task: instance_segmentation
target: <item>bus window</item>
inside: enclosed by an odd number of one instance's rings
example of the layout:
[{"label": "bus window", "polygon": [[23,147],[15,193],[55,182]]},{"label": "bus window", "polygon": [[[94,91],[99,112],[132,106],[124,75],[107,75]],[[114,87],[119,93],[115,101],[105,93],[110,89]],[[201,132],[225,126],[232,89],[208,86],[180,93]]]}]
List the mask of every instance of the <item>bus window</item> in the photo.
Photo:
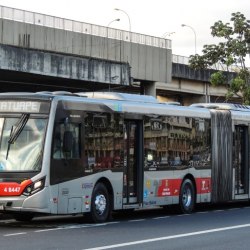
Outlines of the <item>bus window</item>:
[{"label": "bus window", "polygon": [[[70,123],[68,123],[65,127],[65,124],[61,123],[56,125],[54,134],[53,153],[53,159],[76,159],[80,158],[80,124]],[[71,145],[68,144],[70,143]]]},{"label": "bus window", "polygon": [[108,169],[121,168],[123,165],[123,121],[120,115],[116,114],[104,113],[95,113],[87,112],[84,123],[85,125],[85,141],[84,145],[85,155],[87,159],[87,163],[86,170],[90,172],[95,171],[99,171],[104,169]]},{"label": "bus window", "polygon": [[211,141],[209,132],[210,128],[209,122],[204,119],[200,118],[169,116],[164,117],[158,116],[160,117],[145,117],[145,121],[144,126],[145,130],[144,134],[144,150],[145,154],[144,159],[144,163],[145,169],[153,170],[169,168],[175,168],[180,169],[188,166],[195,167],[210,167],[210,146]]},{"label": "bus window", "polygon": [[12,129],[17,123],[21,118],[5,118],[4,127],[2,124],[2,118],[0,121],[1,130],[2,134],[0,146],[0,167],[1,171],[39,171],[41,167],[42,160],[42,156],[43,144],[45,133],[47,121],[46,119],[33,118],[29,118],[27,122],[18,135],[15,136],[15,141],[10,145],[9,140],[11,133]]}]

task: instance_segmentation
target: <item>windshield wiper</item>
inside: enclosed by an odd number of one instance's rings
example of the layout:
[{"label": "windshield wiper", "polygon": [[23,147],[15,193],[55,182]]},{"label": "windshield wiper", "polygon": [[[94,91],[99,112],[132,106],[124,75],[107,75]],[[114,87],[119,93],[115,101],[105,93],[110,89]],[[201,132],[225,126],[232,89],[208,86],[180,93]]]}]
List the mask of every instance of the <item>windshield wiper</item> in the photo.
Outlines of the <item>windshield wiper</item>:
[{"label": "windshield wiper", "polygon": [[6,160],[7,160],[10,148],[10,145],[14,143],[17,139],[25,126],[28,120],[29,120],[30,114],[22,114],[20,118],[16,123],[16,124],[12,126],[9,139],[8,142],[8,147],[6,155]]}]

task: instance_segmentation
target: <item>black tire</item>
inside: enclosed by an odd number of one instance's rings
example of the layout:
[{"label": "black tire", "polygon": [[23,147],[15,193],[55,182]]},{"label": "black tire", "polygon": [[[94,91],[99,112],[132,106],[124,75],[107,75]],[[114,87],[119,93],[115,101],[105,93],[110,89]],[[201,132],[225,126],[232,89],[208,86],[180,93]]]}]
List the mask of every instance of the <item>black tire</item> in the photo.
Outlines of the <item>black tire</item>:
[{"label": "black tire", "polygon": [[20,214],[13,214],[14,219],[17,221],[23,222],[27,222],[31,221],[34,217],[34,215],[32,214],[26,213],[28,214],[24,213],[24,214],[22,213]]},{"label": "black tire", "polygon": [[190,179],[185,179],[182,184],[181,187],[180,195],[179,200],[179,206],[182,213],[190,213],[194,210],[195,202],[195,191],[193,183]]},{"label": "black tire", "polygon": [[102,223],[108,220],[110,216],[110,199],[106,186],[102,183],[97,183],[95,187],[94,188],[91,201],[91,213],[90,211],[91,220],[96,223]]}]

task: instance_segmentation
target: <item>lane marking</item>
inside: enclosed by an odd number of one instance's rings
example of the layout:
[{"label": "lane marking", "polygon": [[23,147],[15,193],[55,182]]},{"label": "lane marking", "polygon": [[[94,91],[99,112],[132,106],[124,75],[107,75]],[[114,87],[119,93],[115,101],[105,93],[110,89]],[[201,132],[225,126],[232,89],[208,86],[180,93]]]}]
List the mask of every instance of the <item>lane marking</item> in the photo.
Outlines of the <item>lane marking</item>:
[{"label": "lane marking", "polygon": [[153,218],[154,220],[163,219],[169,218],[171,216],[163,216],[161,217],[157,217]]},{"label": "lane marking", "polygon": [[41,232],[54,231],[63,229],[65,228],[53,228],[49,229],[45,229],[33,231],[37,233]]},{"label": "lane marking", "polygon": [[112,222],[108,222],[99,224],[95,224],[93,225],[92,223],[92,226],[97,226],[95,225],[100,226],[105,225],[106,226],[116,224],[121,223],[121,221],[110,221]]},{"label": "lane marking", "polygon": [[117,222],[100,223],[98,224],[74,224],[64,225],[54,228],[46,229],[36,230],[35,232],[37,233],[50,231],[63,230],[72,229],[87,228],[98,227],[110,225],[120,223],[119,221]]},{"label": "lane marking", "polygon": [[133,219],[135,220],[131,220],[127,221],[131,223],[132,222],[139,222],[147,220],[145,219]]},{"label": "lane marking", "polygon": [[205,234],[217,232],[230,230],[242,228],[250,227],[250,224],[241,224],[243,225],[239,225],[227,227],[217,228],[206,230],[193,232],[189,233],[173,235],[169,236],[162,237],[136,241],[127,242],[118,244],[103,246],[91,248],[82,249],[85,250],[100,250],[116,248],[127,246],[137,245],[142,244],[149,243],[153,242],[166,240],[192,236]]},{"label": "lane marking", "polygon": [[11,220],[0,220],[0,222],[6,224],[16,222],[14,219],[9,219]]},{"label": "lane marking", "polygon": [[21,233],[17,233],[2,235],[5,237],[14,236],[27,234],[27,232],[19,232]]}]

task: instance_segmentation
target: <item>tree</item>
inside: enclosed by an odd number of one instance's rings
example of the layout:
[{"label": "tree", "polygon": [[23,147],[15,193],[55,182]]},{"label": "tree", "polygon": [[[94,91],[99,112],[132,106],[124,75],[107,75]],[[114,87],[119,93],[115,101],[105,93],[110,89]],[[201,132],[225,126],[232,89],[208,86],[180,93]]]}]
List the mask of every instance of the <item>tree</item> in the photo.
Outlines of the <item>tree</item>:
[{"label": "tree", "polygon": [[[225,84],[228,90],[226,97],[227,101],[235,95],[241,98],[243,104],[250,105],[250,72],[245,63],[246,57],[248,54],[250,58],[250,22],[241,12],[231,14],[231,23],[224,23],[221,21],[217,21],[211,28],[211,34],[213,37],[217,37],[222,41],[217,44],[204,45],[202,52],[202,55],[191,55],[189,62],[192,69],[215,69],[216,73],[211,74],[210,82],[214,86]],[[228,72],[233,72],[233,77],[229,77]]]}]

